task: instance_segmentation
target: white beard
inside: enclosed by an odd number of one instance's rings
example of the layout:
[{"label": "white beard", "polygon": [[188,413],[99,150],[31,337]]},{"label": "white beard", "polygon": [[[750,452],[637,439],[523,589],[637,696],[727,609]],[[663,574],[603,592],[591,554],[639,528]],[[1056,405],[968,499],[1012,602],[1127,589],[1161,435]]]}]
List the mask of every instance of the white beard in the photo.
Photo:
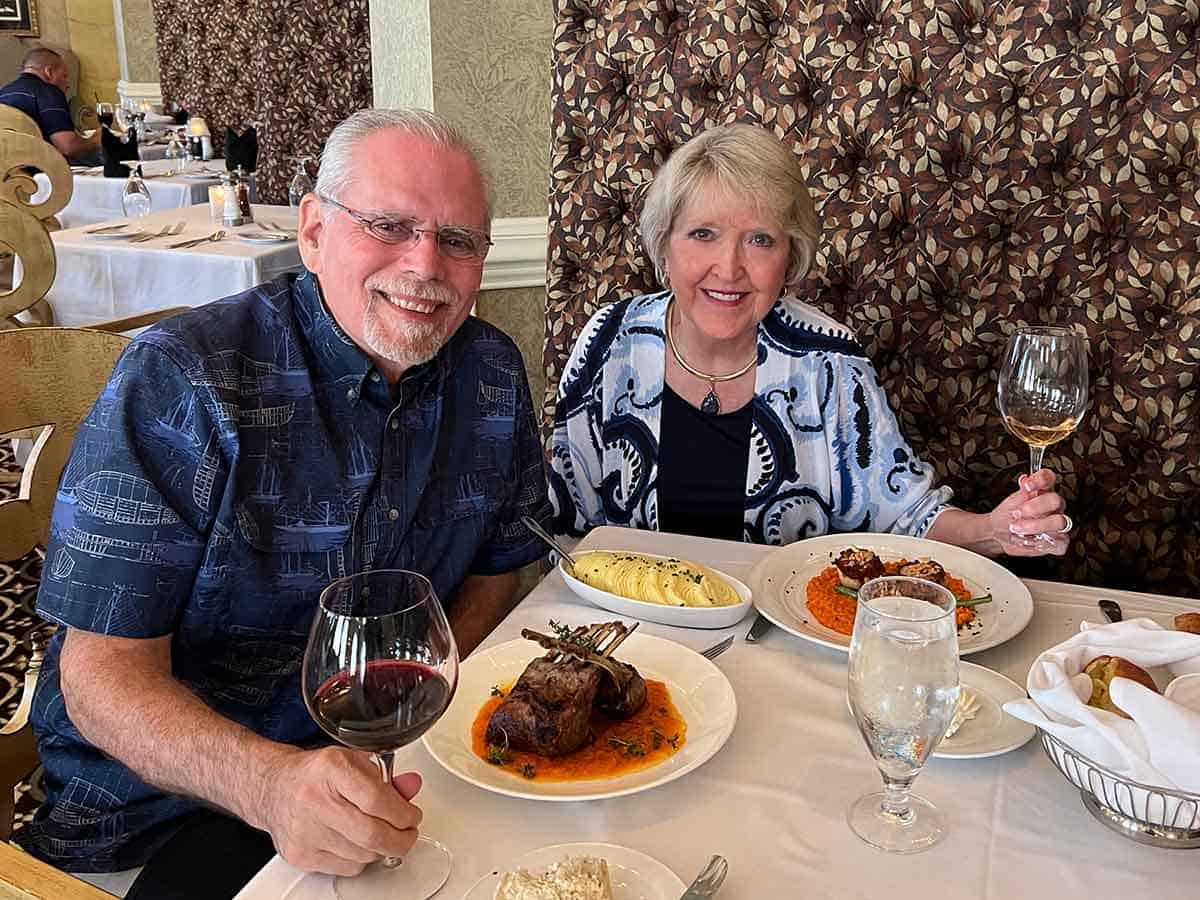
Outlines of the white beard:
[{"label": "white beard", "polygon": [[[403,369],[415,367],[431,360],[450,337],[446,324],[440,321],[424,323],[403,323],[393,320],[385,324],[384,317],[388,314],[377,307],[381,304],[386,305],[390,302],[370,292],[368,302],[363,314],[362,337],[371,352]],[[457,303],[459,299],[446,288],[432,285],[391,285],[396,291],[446,304]],[[389,292],[382,284],[371,289]]]}]

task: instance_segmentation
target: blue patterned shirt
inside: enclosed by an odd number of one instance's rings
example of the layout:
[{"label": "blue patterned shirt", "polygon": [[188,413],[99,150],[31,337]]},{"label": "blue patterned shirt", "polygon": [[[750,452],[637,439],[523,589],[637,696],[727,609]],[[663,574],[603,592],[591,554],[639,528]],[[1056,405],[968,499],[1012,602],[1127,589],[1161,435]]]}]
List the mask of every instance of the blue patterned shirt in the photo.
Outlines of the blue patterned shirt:
[{"label": "blue patterned shirt", "polygon": [[[932,472],[906,443],[871,362],[847,328],[793,297],[779,299],[758,326],[756,378],[752,409],[742,537],[748,542],[777,545],[832,532],[889,532],[923,536],[951,498],[949,487],[934,488]],[[559,387],[551,451],[551,492],[557,533],[579,534],[603,524],[658,530],[657,468],[666,352],[663,325],[670,296],[669,291],[614,303],[598,311],[586,324],[570,356]]]},{"label": "blue patterned shirt", "polygon": [[[432,362],[408,371],[393,392],[365,355],[344,335],[323,305],[313,275],[289,276],[176,317],[140,335],[123,354],[97,403],[81,427],[58,492],[37,612],[70,627],[133,639],[171,635],[173,674],[216,711],[270,739],[304,746],[323,740],[300,698],[300,661],[319,593],[333,579],[367,569],[408,568],[426,573],[447,605],[466,576],[509,572],[544,555],[540,544],[519,521],[522,513],[548,520],[543,459],[522,360],[513,342],[492,326],[469,317]],[[111,871],[144,863],[196,802],[159,791],[85,741],[67,715],[57,675],[62,631],[49,648],[31,715],[46,773],[47,801],[19,840],[34,853],[69,871]]]}]

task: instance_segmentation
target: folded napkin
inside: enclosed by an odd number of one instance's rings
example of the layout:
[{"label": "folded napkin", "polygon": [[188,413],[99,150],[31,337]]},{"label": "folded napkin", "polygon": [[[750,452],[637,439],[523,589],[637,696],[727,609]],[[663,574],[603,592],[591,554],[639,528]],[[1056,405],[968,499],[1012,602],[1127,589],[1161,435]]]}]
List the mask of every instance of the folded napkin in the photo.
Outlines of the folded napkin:
[{"label": "folded napkin", "polygon": [[227,170],[233,171],[240,166],[247,173],[256,171],[257,166],[258,148],[257,136],[255,127],[250,126],[238,138],[230,127],[225,128],[224,153]]},{"label": "folded napkin", "polygon": [[1082,670],[1089,661],[1100,655],[1120,656],[1144,668],[1157,667],[1200,655],[1200,635],[1168,630],[1149,619],[1134,619],[1108,625],[1082,624],[1080,633],[1039,655],[1028,673],[1027,688],[1031,699],[1004,703],[1005,711],[1048,732],[1072,748],[1121,777],[1156,786],[1200,792],[1200,710],[1191,709],[1125,678],[1113,679],[1109,692],[1114,703],[1130,715],[1131,720],[1085,704],[1091,693],[1091,680]]},{"label": "folded napkin", "polygon": [[130,168],[122,164],[123,160],[139,160],[137,136],[131,131],[126,133],[127,140],[118,137],[106,127],[102,127],[101,134],[101,142],[102,158],[105,177],[113,177],[126,178],[130,173]]}]

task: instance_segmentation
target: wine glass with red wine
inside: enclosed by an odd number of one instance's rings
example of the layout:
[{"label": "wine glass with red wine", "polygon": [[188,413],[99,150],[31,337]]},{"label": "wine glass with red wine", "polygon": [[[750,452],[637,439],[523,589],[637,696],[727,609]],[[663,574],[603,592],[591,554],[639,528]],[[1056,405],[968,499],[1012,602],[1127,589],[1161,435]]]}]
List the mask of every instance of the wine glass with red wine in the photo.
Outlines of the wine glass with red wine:
[{"label": "wine glass with red wine", "polygon": [[[395,752],[416,740],[443,715],[453,696],[458,678],[458,652],[453,634],[432,584],[421,574],[402,570],[378,570],[333,581],[322,593],[304,656],[302,679],[303,698],[316,723],[331,737],[350,748],[373,753],[386,784],[391,784]],[[441,888],[451,871],[449,851],[435,840],[422,836],[404,860],[387,859],[372,865],[358,876],[336,878],[333,889],[341,900],[394,897],[398,900],[425,900]]]}]

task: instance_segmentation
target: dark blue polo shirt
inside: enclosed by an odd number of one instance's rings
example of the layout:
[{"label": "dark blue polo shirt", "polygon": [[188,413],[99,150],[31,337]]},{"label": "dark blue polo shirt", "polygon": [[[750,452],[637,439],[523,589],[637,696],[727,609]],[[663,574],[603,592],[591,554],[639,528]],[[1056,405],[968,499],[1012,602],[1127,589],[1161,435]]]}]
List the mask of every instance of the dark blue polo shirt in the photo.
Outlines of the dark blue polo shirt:
[{"label": "dark blue polo shirt", "polygon": [[52,134],[64,131],[75,131],[70,114],[68,101],[63,91],[56,86],[48,83],[32,73],[23,73],[15,80],[0,88],[0,104],[8,105],[22,111],[37,123],[45,140],[49,141]]},{"label": "dark blue polo shirt", "polygon": [[[324,738],[304,707],[300,687],[301,658],[320,591],[335,578],[368,569],[409,568],[426,573],[447,606],[464,577],[509,572],[541,557],[544,549],[520,522],[522,513],[549,520],[543,460],[522,360],[510,338],[474,317],[465,322],[432,361],[406,372],[394,394],[370,361],[341,331],[321,301],[313,275],[285,277],[173,318],[142,334],[125,350],[98,402],[81,426],[58,493],[37,609],[44,617],[78,629],[136,639],[171,635],[173,674],[218,712],[273,740],[308,746]],[[197,804],[154,788],[86,742],[66,714],[58,677],[61,631],[48,650],[31,717],[45,768],[48,799],[19,841],[37,855],[73,872],[118,870],[144,863]]]}]

